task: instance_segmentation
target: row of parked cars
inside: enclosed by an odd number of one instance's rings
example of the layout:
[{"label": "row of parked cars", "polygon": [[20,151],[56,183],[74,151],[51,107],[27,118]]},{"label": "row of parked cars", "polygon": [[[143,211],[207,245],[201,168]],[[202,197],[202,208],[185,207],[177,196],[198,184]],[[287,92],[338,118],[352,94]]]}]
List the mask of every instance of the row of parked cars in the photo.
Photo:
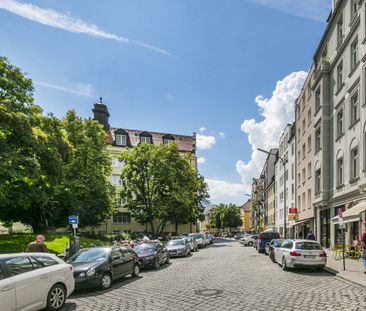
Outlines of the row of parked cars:
[{"label": "row of parked cars", "polygon": [[280,264],[283,270],[287,270],[290,268],[314,268],[318,270],[323,270],[326,265],[327,259],[326,253],[322,247],[318,242],[311,240],[289,239],[281,239],[279,233],[271,230],[267,230],[257,235],[246,234],[238,241],[245,246],[254,246],[259,253],[264,253],[269,256],[272,262]]},{"label": "row of parked cars", "polygon": [[96,287],[103,289],[108,289],[114,280],[120,279],[128,275],[139,277],[140,268],[147,267],[159,269],[162,264],[168,264],[171,257],[185,257],[201,248],[213,243],[212,234],[192,233],[185,236],[175,237],[165,244],[158,240],[153,240],[135,245],[134,250],[128,246],[116,245],[108,247],[94,247],[82,249],[65,262],[54,254],[40,253],[0,254],[0,293],[1,311],[39,310],[45,308],[53,311],[62,309],[68,296],[72,294],[75,288]]}]

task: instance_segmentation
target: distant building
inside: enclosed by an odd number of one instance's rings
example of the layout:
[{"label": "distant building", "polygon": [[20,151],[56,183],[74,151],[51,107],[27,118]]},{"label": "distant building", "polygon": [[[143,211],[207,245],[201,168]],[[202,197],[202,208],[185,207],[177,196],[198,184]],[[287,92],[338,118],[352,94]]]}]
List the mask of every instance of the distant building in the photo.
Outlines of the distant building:
[{"label": "distant building", "polygon": [[243,223],[242,228],[244,232],[248,233],[250,230],[250,219],[251,205],[251,201],[250,199],[245,203],[243,204],[241,208],[242,210],[242,217]]},{"label": "distant building", "polygon": [[[95,119],[101,124],[108,135],[108,149],[112,158],[112,174],[110,177],[111,184],[116,187],[117,191],[121,188],[122,182],[120,177],[124,164],[120,162],[118,158],[121,152],[127,151],[141,144],[156,144],[154,145],[169,144],[171,141],[176,143],[181,153],[192,153],[191,166],[197,169],[196,144],[196,133],[190,136],[167,133],[153,132],[149,131],[112,127],[108,124],[110,115],[107,107],[100,98],[100,103],[94,104],[93,114]],[[149,226],[138,223],[133,217],[130,211],[122,207],[122,199],[118,198],[116,204],[118,211],[113,217],[109,219],[102,225],[95,229],[96,233],[119,234],[124,232],[128,233],[149,231]],[[196,231],[196,224],[179,224],[177,233],[183,233],[192,231]],[[169,224],[165,227],[167,232],[175,232],[175,224]]]}]

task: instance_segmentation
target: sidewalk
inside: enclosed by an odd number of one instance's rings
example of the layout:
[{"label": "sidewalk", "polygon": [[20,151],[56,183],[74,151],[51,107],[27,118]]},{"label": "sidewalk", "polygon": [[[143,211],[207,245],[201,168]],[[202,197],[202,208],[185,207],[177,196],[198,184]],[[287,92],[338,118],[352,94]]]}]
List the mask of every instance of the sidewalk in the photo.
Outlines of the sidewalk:
[{"label": "sidewalk", "polygon": [[350,258],[345,258],[345,266],[346,270],[343,272],[343,259],[341,258],[334,259],[332,255],[333,252],[330,250],[326,250],[327,256],[327,264],[325,269],[326,271],[335,275],[343,279],[362,286],[366,287],[366,274],[362,273],[365,271],[361,260],[357,260]]}]

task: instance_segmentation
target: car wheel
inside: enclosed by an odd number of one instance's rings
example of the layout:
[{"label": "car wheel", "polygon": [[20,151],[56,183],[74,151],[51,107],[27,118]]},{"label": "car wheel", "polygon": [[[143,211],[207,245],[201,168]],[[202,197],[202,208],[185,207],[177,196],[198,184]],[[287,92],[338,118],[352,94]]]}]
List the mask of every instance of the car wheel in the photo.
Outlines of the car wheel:
[{"label": "car wheel", "polygon": [[251,240],[250,243],[249,241],[247,245],[251,247],[253,246],[253,242]]},{"label": "car wheel", "polygon": [[187,257],[188,255],[188,249],[187,249],[184,254],[184,257]]},{"label": "car wheel", "polygon": [[133,271],[131,275],[133,277],[138,277],[139,275],[140,269],[138,264],[136,262],[133,268]]},{"label": "car wheel", "polygon": [[107,289],[111,286],[112,280],[111,275],[108,273],[104,273],[102,277],[100,285],[101,289]]},{"label": "car wheel", "polygon": [[170,258],[168,254],[166,257],[165,264],[169,264],[170,262]]},{"label": "car wheel", "polygon": [[285,257],[283,257],[282,260],[282,270],[287,271],[288,270],[288,266],[287,268]]},{"label": "car wheel", "polygon": [[157,270],[160,268],[160,264],[159,259],[156,259],[154,263],[154,269]]},{"label": "car wheel", "polygon": [[275,263],[276,262],[274,258],[274,254],[270,254],[270,258],[273,263]]},{"label": "car wheel", "polygon": [[59,310],[64,306],[66,299],[66,290],[64,286],[60,284],[55,284],[50,290],[47,297],[47,310]]}]

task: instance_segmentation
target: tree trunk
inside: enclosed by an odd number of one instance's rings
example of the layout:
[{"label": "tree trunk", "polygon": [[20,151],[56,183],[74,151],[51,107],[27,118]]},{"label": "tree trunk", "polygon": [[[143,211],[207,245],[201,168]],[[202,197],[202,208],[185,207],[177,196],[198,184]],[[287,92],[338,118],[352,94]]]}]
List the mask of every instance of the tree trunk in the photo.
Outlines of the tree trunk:
[{"label": "tree trunk", "polygon": [[175,234],[178,235],[178,222],[175,222]]}]

